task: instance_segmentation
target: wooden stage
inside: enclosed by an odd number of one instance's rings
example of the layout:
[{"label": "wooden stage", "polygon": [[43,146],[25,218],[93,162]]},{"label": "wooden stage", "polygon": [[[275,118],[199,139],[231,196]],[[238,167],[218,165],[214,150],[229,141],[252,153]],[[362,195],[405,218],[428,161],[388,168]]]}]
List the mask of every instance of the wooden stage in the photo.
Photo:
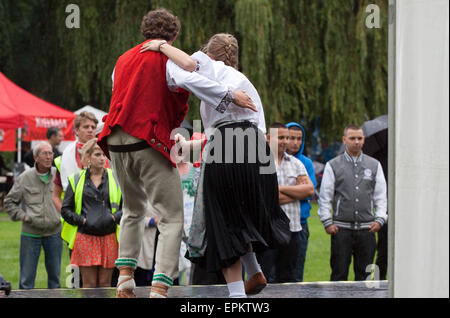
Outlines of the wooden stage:
[{"label": "wooden stage", "polygon": [[[298,283],[270,284],[260,293],[256,295],[250,295],[249,299],[260,298],[388,298],[388,281],[364,281],[362,282],[312,282]],[[8,298],[115,298],[115,288],[94,288],[66,289],[62,288],[60,289],[43,289],[21,290],[12,290]],[[191,285],[189,286],[174,286],[169,291],[169,298],[228,298],[228,291],[226,285]],[[137,298],[148,298],[150,289],[149,287],[137,287],[136,292]]]}]

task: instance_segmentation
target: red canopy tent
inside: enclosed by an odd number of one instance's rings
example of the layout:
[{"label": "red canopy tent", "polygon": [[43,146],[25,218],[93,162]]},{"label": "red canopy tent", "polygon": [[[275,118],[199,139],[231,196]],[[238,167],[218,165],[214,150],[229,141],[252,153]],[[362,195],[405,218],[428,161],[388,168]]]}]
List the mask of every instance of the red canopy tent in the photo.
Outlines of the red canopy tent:
[{"label": "red canopy tent", "polygon": [[49,127],[57,127],[62,128],[64,136],[64,140],[74,140],[73,127],[74,119],[76,115],[72,112],[45,101],[37,97],[16,85],[0,72],[0,129],[7,130],[12,129],[23,128],[25,133],[24,140],[28,141],[37,140],[46,140],[46,132]]},{"label": "red canopy tent", "polygon": [[5,151],[16,151],[16,133],[15,129],[1,129],[0,127],[0,152]]}]

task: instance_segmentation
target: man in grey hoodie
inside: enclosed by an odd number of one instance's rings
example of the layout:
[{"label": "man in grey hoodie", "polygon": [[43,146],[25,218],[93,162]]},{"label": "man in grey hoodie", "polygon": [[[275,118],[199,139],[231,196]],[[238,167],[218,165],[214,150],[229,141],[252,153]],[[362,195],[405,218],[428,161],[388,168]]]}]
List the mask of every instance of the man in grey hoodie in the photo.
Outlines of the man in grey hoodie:
[{"label": "man in grey hoodie", "polygon": [[38,262],[42,245],[45,255],[45,263],[48,276],[48,288],[60,288],[60,274],[62,247],[60,215],[52,201],[53,181],[57,168],[52,167],[53,157],[52,146],[47,142],[40,142],[34,150],[35,166],[21,174],[6,197],[4,202],[5,210],[13,221],[22,221],[22,225],[20,249],[20,274],[19,289],[33,289]]}]

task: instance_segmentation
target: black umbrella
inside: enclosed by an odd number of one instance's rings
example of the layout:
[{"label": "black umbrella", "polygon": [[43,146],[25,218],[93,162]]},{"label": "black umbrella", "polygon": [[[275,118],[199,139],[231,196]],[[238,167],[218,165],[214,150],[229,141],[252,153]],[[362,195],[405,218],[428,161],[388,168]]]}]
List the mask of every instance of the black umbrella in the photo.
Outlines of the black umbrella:
[{"label": "black umbrella", "polygon": [[363,131],[366,138],[375,134],[383,130],[389,129],[388,128],[388,115],[382,115],[372,120],[364,122],[362,126]]},{"label": "black umbrella", "polygon": [[371,120],[365,122],[362,126],[365,138],[363,149],[362,149],[364,153],[375,158],[380,161],[384,172],[386,177],[387,169],[388,145],[388,115],[383,115]]}]

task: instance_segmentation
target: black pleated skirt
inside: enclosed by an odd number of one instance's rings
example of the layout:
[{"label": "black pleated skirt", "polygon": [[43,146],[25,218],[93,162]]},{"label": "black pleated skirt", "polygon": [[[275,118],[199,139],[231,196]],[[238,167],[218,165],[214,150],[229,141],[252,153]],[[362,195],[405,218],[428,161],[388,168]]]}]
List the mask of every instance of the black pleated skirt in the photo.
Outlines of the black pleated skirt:
[{"label": "black pleated skirt", "polygon": [[[207,245],[205,254],[200,262],[203,267],[209,272],[214,272],[232,265],[242,256],[248,252],[248,244],[251,243],[255,252],[260,252],[267,249],[287,245],[290,239],[289,220],[279,205],[279,198],[277,177],[272,154],[264,135],[254,124],[247,122],[239,122],[220,127],[211,138],[211,146],[207,154],[204,173],[204,201]],[[230,139],[231,132],[234,136]]]}]

